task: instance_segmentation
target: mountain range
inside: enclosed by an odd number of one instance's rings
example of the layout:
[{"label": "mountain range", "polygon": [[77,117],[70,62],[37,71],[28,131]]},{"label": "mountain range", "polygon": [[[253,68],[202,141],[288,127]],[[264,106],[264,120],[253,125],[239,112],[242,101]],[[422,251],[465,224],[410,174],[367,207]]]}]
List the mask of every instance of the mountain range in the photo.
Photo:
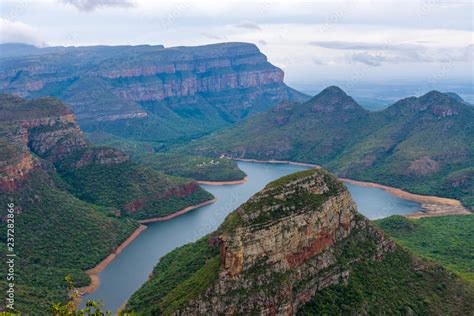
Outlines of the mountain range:
[{"label": "mountain range", "polygon": [[[474,107],[456,94],[433,91],[419,97],[407,97],[380,111],[368,111],[335,85],[311,98],[286,86],[283,71],[271,64],[255,45],[246,43],[226,43],[192,47],[136,46],[38,47],[21,44],[0,44],[0,106],[0,203],[14,203],[16,239],[16,304],[19,310],[39,315],[48,314],[52,303],[68,301],[64,277],[71,274],[75,288],[89,285],[90,279],[86,272],[118,248],[140,225],[141,220],[169,216],[184,208],[210,201],[214,198],[193,180],[222,181],[241,180],[246,176],[230,158],[305,162],[324,166],[277,179],[230,214],[216,231],[161,258],[147,282],[129,300],[124,308],[142,315],[223,314],[303,315],[332,314],[434,314],[469,315],[474,309],[474,289],[460,274],[471,273],[469,248],[454,253],[449,242],[456,242],[458,249],[468,242],[472,216],[416,222],[402,218],[386,219],[378,224],[398,240],[399,245],[359,213],[346,187],[336,177],[383,183],[417,193],[457,198],[474,210]],[[452,230],[465,229],[454,238],[446,229],[434,239],[432,232],[447,222]],[[410,252],[403,246],[412,247],[423,257],[435,258],[450,270]],[[6,234],[1,235],[0,253],[6,257]],[[0,213],[3,224],[8,221],[5,207]],[[0,265],[0,275],[7,275],[7,265]],[[0,287],[6,288],[5,278],[1,278]]]},{"label": "mountain range", "polygon": [[255,45],[246,43],[224,43],[202,46],[165,48],[161,45],[65,47],[38,48],[22,44],[0,44],[0,90],[25,97],[55,96],[69,104],[85,132],[100,131],[126,138],[153,142],[158,147],[163,143],[194,138],[227,126],[246,117],[250,114],[266,110],[283,100],[303,100],[308,97],[286,86],[283,81],[283,71],[269,63],[266,58]]},{"label": "mountain range", "polygon": [[335,172],[340,176],[366,181],[378,182],[419,193],[437,195],[461,199],[466,206],[474,208],[474,133],[474,108],[461,100],[448,94],[432,91],[420,97],[411,97],[400,100],[383,111],[371,112],[362,107],[338,87],[331,86],[304,103],[284,102],[265,112],[258,114],[231,128],[196,141],[185,147],[182,151],[205,155],[224,155],[236,158],[247,158],[265,160],[284,160],[320,164]]}]

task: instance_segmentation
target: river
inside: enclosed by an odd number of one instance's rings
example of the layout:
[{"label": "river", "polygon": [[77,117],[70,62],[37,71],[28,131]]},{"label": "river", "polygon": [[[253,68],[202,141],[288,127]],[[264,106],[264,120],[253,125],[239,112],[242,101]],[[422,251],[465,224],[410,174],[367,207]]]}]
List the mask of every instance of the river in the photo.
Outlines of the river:
[{"label": "river", "polygon": [[[218,200],[214,203],[191,211],[168,221],[147,224],[148,228],[144,231],[111,262],[99,275],[101,282],[100,286],[94,293],[83,296],[82,305],[89,299],[98,300],[103,302],[106,309],[116,311],[146,280],[161,257],[177,247],[196,240],[213,231],[222,223],[227,214],[236,208],[261,189],[269,182],[288,174],[307,169],[309,167],[287,164],[277,164],[242,162],[238,162],[239,167],[248,175],[248,182],[241,184],[220,186],[202,185],[202,187],[213,194]],[[346,184],[358,206],[359,211],[370,219],[382,218],[390,215],[413,213],[421,209],[419,203],[401,199],[378,188],[357,186],[352,184]]]}]

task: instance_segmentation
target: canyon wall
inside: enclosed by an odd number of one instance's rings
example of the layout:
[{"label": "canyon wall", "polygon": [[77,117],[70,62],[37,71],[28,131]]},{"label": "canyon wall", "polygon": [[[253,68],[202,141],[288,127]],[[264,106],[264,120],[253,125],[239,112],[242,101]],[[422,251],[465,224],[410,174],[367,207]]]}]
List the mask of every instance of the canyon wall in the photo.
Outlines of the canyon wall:
[{"label": "canyon wall", "polygon": [[162,118],[164,113],[171,111],[181,118],[183,111],[210,111],[222,121],[233,121],[238,120],[253,112],[259,112],[285,99],[299,99],[304,96],[285,86],[283,71],[269,63],[266,58],[255,45],[244,43],[225,43],[194,47],[177,47],[165,48],[160,45],[122,46],[59,47],[31,50],[30,55],[15,57],[6,53],[0,60],[0,91],[26,97],[48,95],[56,96],[69,103],[79,121],[87,123],[149,118],[150,115]]}]

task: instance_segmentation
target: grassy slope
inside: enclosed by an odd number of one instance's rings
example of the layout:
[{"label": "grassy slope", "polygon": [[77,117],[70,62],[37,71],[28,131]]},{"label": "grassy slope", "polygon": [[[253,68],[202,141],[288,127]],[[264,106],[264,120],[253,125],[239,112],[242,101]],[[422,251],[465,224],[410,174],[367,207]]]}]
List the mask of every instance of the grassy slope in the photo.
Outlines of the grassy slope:
[{"label": "grassy slope", "polygon": [[474,283],[474,215],[469,215],[465,216],[451,216],[415,219],[410,219],[400,216],[394,216],[376,221],[376,224],[380,226],[385,232],[395,239],[401,244],[419,255],[436,261]]},{"label": "grassy slope", "polygon": [[[78,285],[83,286],[89,284],[89,279],[83,271],[93,267],[129,236],[138,225],[133,221],[123,218],[116,218],[110,209],[96,206],[86,203],[59,189],[52,184],[50,178],[42,171],[38,171],[29,179],[24,188],[13,194],[0,193],[0,200],[2,205],[6,205],[7,201],[13,201],[20,212],[15,217],[15,251],[17,255],[16,270],[16,303],[19,310],[44,316],[53,302],[63,302],[67,299],[66,285],[63,278],[70,273]],[[1,253],[5,253],[5,233],[1,235],[2,243]],[[1,265],[1,275],[6,273],[6,265]],[[6,216],[6,208],[2,208],[1,217]],[[2,289],[6,286],[3,277],[0,282]]]}]

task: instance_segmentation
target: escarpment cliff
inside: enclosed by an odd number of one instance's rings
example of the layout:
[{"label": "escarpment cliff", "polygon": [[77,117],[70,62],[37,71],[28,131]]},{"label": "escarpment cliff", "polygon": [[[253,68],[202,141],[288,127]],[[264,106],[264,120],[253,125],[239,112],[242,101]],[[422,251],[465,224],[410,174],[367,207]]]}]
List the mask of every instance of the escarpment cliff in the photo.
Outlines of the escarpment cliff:
[{"label": "escarpment cliff", "polygon": [[[89,130],[103,130],[123,136],[138,137],[148,136],[149,140],[176,138],[205,133],[243,118],[252,113],[262,111],[283,100],[302,100],[305,96],[287,87],[283,81],[283,71],[269,63],[266,58],[255,45],[244,43],[224,43],[195,47],[131,46],[56,47],[32,50],[30,54],[15,57],[7,53],[0,61],[0,91],[21,96],[55,96],[70,104],[81,125]],[[138,125],[130,129],[124,122],[131,122]],[[162,129],[151,135],[153,128]],[[178,124],[187,128],[175,129]],[[144,131],[136,131],[139,125]]]}]

